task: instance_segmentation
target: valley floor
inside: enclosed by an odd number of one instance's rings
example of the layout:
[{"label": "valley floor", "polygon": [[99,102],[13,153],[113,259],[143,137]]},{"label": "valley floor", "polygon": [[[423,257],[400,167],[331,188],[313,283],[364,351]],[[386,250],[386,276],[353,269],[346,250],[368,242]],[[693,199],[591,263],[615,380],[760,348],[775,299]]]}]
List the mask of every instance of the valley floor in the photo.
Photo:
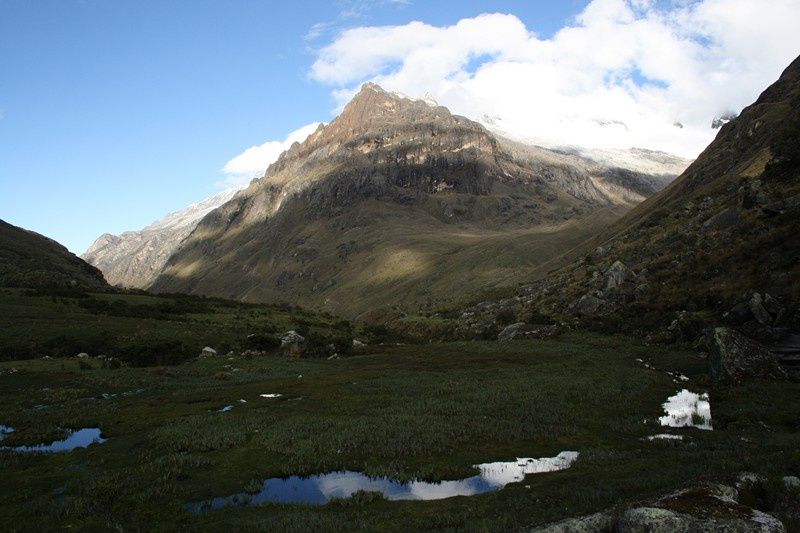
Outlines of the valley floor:
[{"label": "valley floor", "polygon": [[[103,369],[99,360],[57,359],[0,362],[0,424],[15,428],[1,443],[6,447],[51,442],[63,436],[64,428],[100,428],[106,442],[62,454],[33,454],[0,449],[0,519],[7,531],[71,526],[75,529],[123,529],[404,530],[437,529],[510,530],[597,511],[619,503],[654,497],[699,481],[726,480],[745,470],[772,476],[800,474],[800,384],[768,382],[709,388],[705,362],[692,352],[645,346],[633,339],[575,332],[552,339],[370,347],[371,353],[340,359],[292,360],[276,356],[197,359],[171,367]],[[565,450],[578,451],[580,457],[568,470],[532,475],[497,492],[432,501],[388,501],[378,498],[359,498],[315,506],[269,504],[241,509],[227,508],[193,515],[186,508],[187,503],[259,488],[263,478],[349,470],[398,479],[459,479],[475,474],[469,465],[527,457],[552,457]],[[660,426],[665,399],[683,389],[710,393],[713,431]],[[683,435],[684,440],[642,440],[660,432]],[[688,381],[666,374],[667,369],[687,376]]]}]

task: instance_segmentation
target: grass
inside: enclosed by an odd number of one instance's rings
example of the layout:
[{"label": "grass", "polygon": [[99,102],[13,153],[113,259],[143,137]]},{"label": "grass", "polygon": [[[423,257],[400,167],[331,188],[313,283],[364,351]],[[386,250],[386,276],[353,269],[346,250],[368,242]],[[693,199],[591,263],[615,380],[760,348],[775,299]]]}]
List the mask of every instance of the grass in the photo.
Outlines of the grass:
[{"label": "grass", "polygon": [[[78,529],[353,529],[440,529],[509,530],[599,510],[617,503],[657,495],[702,479],[725,479],[745,469],[775,476],[800,474],[800,432],[800,384],[763,382],[710,390],[715,431],[678,430],[689,437],[688,442],[642,442],[641,437],[664,431],[656,422],[665,399],[679,389],[706,390],[705,363],[690,352],[642,346],[627,338],[574,332],[554,339],[517,341],[509,343],[474,342],[376,347],[371,354],[340,359],[291,360],[280,357],[196,359],[160,372],[152,368],[105,368],[94,359],[90,370],[80,370],[77,358],[0,362],[0,423],[18,428],[3,445],[31,444],[50,440],[65,428],[100,427],[109,442],[60,455],[23,455],[0,451],[1,519],[13,529],[71,526]],[[458,479],[473,473],[469,465],[524,456],[552,456],[563,450],[579,450],[581,457],[570,470],[532,476],[497,493],[427,502],[389,502],[369,494],[319,507],[276,505],[191,515],[183,507],[187,502],[256,489],[264,478],[347,469],[400,479]],[[674,383],[662,370],[676,370],[692,378],[688,385]],[[646,369],[635,358],[647,359],[658,371]],[[264,399],[259,394],[281,392],[282,398]],[[107,399],[101,394],[140,391]],[[235,405],[229,413],[215,412],[227,404]]]}]

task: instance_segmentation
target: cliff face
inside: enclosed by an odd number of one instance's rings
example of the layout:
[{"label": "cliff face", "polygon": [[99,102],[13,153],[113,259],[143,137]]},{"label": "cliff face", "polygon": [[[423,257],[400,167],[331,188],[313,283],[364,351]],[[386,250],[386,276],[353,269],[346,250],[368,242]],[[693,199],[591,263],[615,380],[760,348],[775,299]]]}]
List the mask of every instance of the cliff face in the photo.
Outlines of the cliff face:
[{"label": "cliff face", "polygon": [[669,178],[619,169],[576,155],[521,145],[495,136],[475,122],[451,114],[446,108],[388,93],[368,83],[335,120],[319,128],[302,143],[296,143],[243,192],[205,217],[169,260],[152,288],[162,291],[185,291],[257,301],[282,300],[353,314],[394,302],[401,306],[464,298],[466,290],[511,282],[557,252],[568,249],[609,223]]},{"label": "cliff face", "polygon": [[82,254],[81,258],[100,269],[110,284],[132,288],[147,288],[161,272],[168,259],[176,251],[183,239],[189,235],[203,216],[232,198],[236,191],[228,190],[209,197],[180,211],[171,214],[139,231],[126,232],[120,235],[103,234]]}]

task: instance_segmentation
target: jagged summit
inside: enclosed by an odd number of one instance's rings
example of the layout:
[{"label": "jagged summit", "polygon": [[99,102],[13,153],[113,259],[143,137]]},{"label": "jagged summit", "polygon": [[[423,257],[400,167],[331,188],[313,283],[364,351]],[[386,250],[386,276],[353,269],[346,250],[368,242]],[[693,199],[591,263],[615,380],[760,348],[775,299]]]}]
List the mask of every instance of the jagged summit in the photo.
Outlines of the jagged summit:
[{"label": "jagged summit", "polygon": [[483,126],[430,101],[407,98],[367,82],[344,108],[339,116],[284,152],[261,178],[203,219],[170,259],[151,288],[158,291],[183,291],[257,301],[275,299],[320,306],[345,314],[362,312],[371,306],[427,301],[432,298],[459,299],[463,290],[515,277],[606,225],[643,198],[661,188],[670,178],[621,170],[576,155],[520,145],[495,136]]}]

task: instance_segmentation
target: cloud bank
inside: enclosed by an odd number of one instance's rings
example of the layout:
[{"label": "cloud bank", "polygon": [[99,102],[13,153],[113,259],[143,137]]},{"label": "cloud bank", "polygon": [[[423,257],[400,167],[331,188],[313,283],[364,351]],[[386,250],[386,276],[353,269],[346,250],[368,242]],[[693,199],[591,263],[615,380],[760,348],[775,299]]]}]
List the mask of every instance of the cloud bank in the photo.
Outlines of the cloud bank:
[{"label": "cloud bank", "polygon": [[301,127],[289,133],[285,139],[278,141],[267,141],[262,144],[251,147],[227,162],[221,170],[226,176],[221,185],[225,187],[232,187],[241,188],[254,178],[262,176],[269,165],[278,159],[280,154],[291,147],[294,142],[302,142],[312,133],[316,130],[320,123],[316,122]]},{"label": "cloud bank", "polygon": [[428,92],[453,111],[488,124],[515,137],[547,145],[575,145],[596,148],[620,148],[639,147],[662,150],[694,158],[716,134],[711,121],[725,113],[736,112],[754,100],[800,52],[800,33],[796,29],[800,14],[800,0],[671,0],[593,0],[573,21],[550,38],[540,38],[512,14],[485,14],[442,27],[415,21],[401,26],[357,27],[340,32],[333,41],[320,49],[309,73],[312,79],[330,86],[339,106],[348,100],[364,81],[373,81],[388,89],[419,96]]}]

